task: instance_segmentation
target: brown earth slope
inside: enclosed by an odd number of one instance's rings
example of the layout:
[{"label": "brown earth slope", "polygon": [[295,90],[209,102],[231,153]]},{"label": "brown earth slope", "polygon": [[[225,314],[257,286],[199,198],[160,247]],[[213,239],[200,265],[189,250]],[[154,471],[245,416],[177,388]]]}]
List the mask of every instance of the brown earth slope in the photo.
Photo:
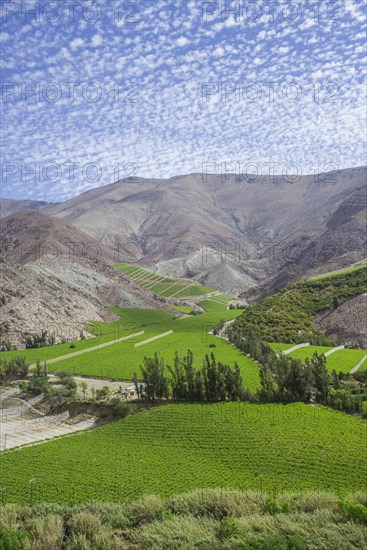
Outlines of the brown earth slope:
[{"label": "brown earth slope", "polygon": [[58,340],[78,338],[81,330],[92,320],[111,320],[115,317],[105,311],[105,306],[151,308],[151,307],[167,309],[161,298],[150,292],[133,285],[127,277],[112,268],[115,254],[106,247],[97,242],[91,237],[59,220],[34,210],[14,214],[2,219],[0,225],[1,262],[0,267],[0,299],[1,309],[0,332],[1,341],[21,347],[26,335],[43,330],[55,333]]},{"label": "brown earth slope", "polygon": [[314,323],[317,329],[321,330],[328,336],[336,341],[340,341],[347,344],[360,345],[366,349],[367,343],[367,329],[366,325],[367,311],[367,293],[353,298],[347,301],[339,307],[335,309],[318,315]]},{"label": "brown earth slope", "polygon": [[[341,170],[336,174],[327,174],[303,176],[294,183],[282,176],[262,176],[257,179],[228,174],[225,179],[218,175],[189,174],[164,180],[137,178],[134,182],[125,180],[90,190],[63,203],[47,206],[44,211],[62,219],[86,232],[100,242],[116,250],[127,245],[132,253],[128,256],[121,255],[121,260],[148,266],[165,275],[190,276],[209,285],[218,280],[220,290],[241,293],[254,288],[263,282],[266,286],[277,276],[282,284],[303,276],[306,271],[319,266],[328,270],[328,262],[349,253],[355,253],[353,260],[363,258],[359,253],[360,239],[353,236],[360,231],[348,222],[354,213],[353,205],[341,219],[339,209],[345,202],[356,203],[358,208],[364,204],[363,191],[366,180],[366,167]],[[333,255],[325,251],[326,241],[343,242],[343,246]],[[304,259],[296,260],[287,258],[289,246],[302,252]],[[322,239],[323,254],[316,256],[312,249],[318,238]]]}]

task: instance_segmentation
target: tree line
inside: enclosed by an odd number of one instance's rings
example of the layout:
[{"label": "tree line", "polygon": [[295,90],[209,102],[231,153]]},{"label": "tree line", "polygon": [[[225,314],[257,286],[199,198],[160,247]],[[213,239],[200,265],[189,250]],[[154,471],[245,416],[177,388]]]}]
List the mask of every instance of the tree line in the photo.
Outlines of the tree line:
[{"label": "tree line", "polygon": [[18,356],[10,359],[0,360],[0,375],[23,377],[27,377],[29,370],[29,364],[24,356]]},{"label": "tree line", "polygon": [[244,333],[232,330],[228,332],[228,340],[243,352],[251,356],[260,366],[260,376],[261,388],[259,392],[260,401],[273,402],[295,402],[302,401],[308,404],[314,392],[316,399],[320,402],[327,404],[328,400],[331,379],[327,369],[325,356],[315,353],[311,359],[307,359],[305,364],[299,360],[283,354],[277,355],[269,345],[261,340],[254,331],[249,330]]},{"label": "tree line", "polygon": [[[265,402],[282,402],[286,403],[301,401],[309,403],[312,398],[319,403],[330,406],[339,410],[350,413],[357,412],[367,417],[367,392],[366,387],[367,371],[364,377],[359,372],[360,380],[351,374],[346,375],[342,373],[338,375],[335,370],[330,374],[327,368],[325,356],[315,353],[303,363],[299,360],[283,354],[277,355],[271,347],[260,339],[254,331],[249,330],[244,333],[232,329],[227,332],[228,340],[244,353],[250,356],[259,363],[261,387],[257,395],[259,400]],[[359,389],[355,389],[359,382],[363,387]]]},{"label": "tree line", "polygon": [[236,362],[233,368],[227,364],[217,361],[213,353],[209,356],[207,354],[201,368],[195,368],[193,352],[189,349],[185,357],[180,357],[176,351],[173,365],[165,364],[164,359],[155,353],[153,357],[144,357],[144,364],[141,368],[143,384],[140,384],[136,373],[134,373],[134,383],[139,397],[152,400],[159,399],[173,399],[179,401],[197,402],[232,401],[245,400],[249,398],[249,392],[245,390],[240,370]]}]

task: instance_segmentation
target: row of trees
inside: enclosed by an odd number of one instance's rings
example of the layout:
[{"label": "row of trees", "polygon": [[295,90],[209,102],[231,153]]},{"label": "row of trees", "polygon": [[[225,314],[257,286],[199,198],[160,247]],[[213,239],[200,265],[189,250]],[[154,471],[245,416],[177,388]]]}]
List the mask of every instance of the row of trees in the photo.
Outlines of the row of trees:
[{"label": "row of trees", "polygon": [[254,331],[249,331],[245,334],[231,330],[228,335],[228,340],[243,352],[249,355],[260,364],[260,373],[261,389],[258,395],[262,401],[271,402],[295,402],[300,401],[309,402],[313,393],[316,392],[316,398],[319,402],[328,403],[331,378],[326,366],[326,360],[323,355],[319,356],[315,353],[311,359],[307,359],[305,364],[298,360],[286,355],[277,356],[273,349],[260,339]]},{"label": "row of trees", "polygon": [[38,334],[34,334],[30,335],[25,338],[25,345],[26,349],[39,348],[54,345],[56,340],[55,335],[53,334],[49,334],[47,330],[43,330]]},{"label": "row of trees", "polygon": [[0,375],[27,377],[29,370],[29,364],[24,356],[18,356],[11,359],[0,360]]},{"label": "row of trees", "polygon": [[145,397],[151,400],[172,398],[179,401],[201,402],[206,401],[236,401],[248,398],[248,393],[245,389],[239,366],[235,363],[234,368],[221,362],[217,362],[213,353],[206,357],[201,368],[197,369],[194,365],[194,359],[192,351],[188,350],[186,357],[180,357],[176,351],[173,367],[165,364],[164,359],[156,354],[152,357],[145,357],[142,369],[143,385],[139,384],[136,372],[134,376],[134,383],[139,397]]}]

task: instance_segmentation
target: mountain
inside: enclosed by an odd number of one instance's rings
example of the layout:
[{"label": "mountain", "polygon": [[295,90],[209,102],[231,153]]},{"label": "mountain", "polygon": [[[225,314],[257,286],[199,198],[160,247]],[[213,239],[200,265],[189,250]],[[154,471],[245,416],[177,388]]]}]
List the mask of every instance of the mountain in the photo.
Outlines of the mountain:
[{"label": "mountain", "polygon": [[30,209],[35,210],[40,210],[44,207],[50,204],[44,201],[28,200],[18,200],[14,199],[0,198],[0,218],[7,216],[14,213]]},{"label": "mountain", "polygon": [[321,274],[325,272],[349,266],[357,261],[366,257],[366,222],[367,192],[366,187],[354,189],[348,198],[339,203],[336,209],[327,222],[324,229],[320,234],[304,236],[289,242],[285,242],[274,255],[274,264],[276,268],[273,274],[262,281],[258,286],[255,292],[244,292],[242,297],[247,297],[252,301],[266,294],[270,294],[279,290],[291,282]]},{"label": "mountain", "polygon": [[358,345],[366,349],[367,344],[366,323],[367,299],[367,294],[362,294],[347,301],[335,309],[330,310],[320,314],[316,317],[315,325],[317,329],[322,331],[329,337],[336,341],[355,346]]},{"label": "mountain", "polygon": [[[44,212],[62,219],[90,235],[98,241],[114,249],[122,261],[142,264],[164,275],[188,276],[224,291],[241,294],[254,292],[259,285],[263,294],[271,284],[276,288],[315,269],[327,270],[329,265],[336,262],[347,265],[350,259],[356,261],[365,255],[364,225],[366,166],[326,174],[302,176],[292,183],[292,178],[281,176],[240,177],[229,173],[224,180],[220,175],[193,174],[164,179],[148,179],[124,180],[88,191],[63,203],[46,206]],[[337,243],[337,250],[325,252],[327,242]],[[322,246],[323,254],[314,254],[315,245]],[[289,259],[289,250],[299,253]]]},{"label": "mountain", "polygon": [[0,274],[1,285],[0,292],[1,315],[0,328],[1,341],[21,346],[27,334],[44,331],[55,332],[58,340],[78,338],[81,331],[90,320],[111,320],[115,318],[113,314],[106,312],[106,306],[129,307],[145,307],[166,308],[160,297],[133,284],[126,276],[112,268],[114,261],[114,253],[106,247],[81,231],[56,218],[52,218],[39,211],[23,211],[1,219],[0,230],[1,253]]}]

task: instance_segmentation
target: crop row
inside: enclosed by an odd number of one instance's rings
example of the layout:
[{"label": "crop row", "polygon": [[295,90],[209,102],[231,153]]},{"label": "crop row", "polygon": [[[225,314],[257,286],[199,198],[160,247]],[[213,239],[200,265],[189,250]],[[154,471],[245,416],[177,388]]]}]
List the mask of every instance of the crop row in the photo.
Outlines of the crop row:
[{"label": "crop row", "polygon": [[328,490],[343,492],[364,489],[367,470],[367,424],[362,420],[329,409],[298,404],[288,405],[263,405],[229,403],[212,405],[172,404],[142,411],[114,424],[44,444],[4,453],[0,456],[1,483],[8,501],[53,500],[60,502],[89,500],[93,494],[100,500],[121,500],[135,498],[142,494],[153,493],[168,495],[197,488],[212,487],[273,490]]}]

